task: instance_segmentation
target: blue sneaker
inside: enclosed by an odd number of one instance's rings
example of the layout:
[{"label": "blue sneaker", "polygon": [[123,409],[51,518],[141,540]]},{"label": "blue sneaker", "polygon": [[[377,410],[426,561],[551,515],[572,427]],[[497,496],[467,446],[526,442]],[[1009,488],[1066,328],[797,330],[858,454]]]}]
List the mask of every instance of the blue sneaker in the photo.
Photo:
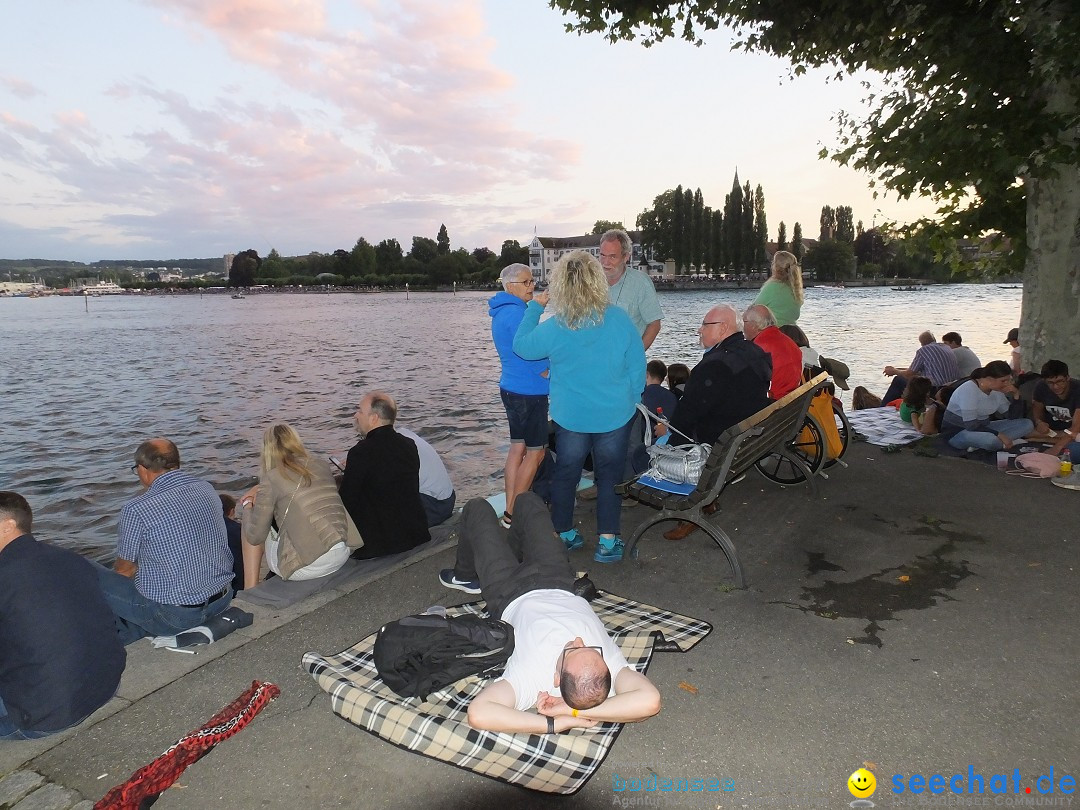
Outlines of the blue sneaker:
[{"label": "blue sneaker", "polygon": [[475,581],[459,580],[454,573],[454,569],[449,568],[440,570],[439,578],[442,585],[449,588],[459,590],[469,594],[481,594],[480,582]]},{"label": "blue sneaker", "polygon": [[594,561],[601,563],[609,563],[622,561],[624,552],[624,546],[620,537],[616,536],[613,538],[600,538],[598,544],[597,549],[594,555]]},{"label": "blue sneaker", "polygon": [[576,529],[572,529],[561,533],[559,535],[567,551],[571,551],[579,549],[584,546],[584,540]]}]

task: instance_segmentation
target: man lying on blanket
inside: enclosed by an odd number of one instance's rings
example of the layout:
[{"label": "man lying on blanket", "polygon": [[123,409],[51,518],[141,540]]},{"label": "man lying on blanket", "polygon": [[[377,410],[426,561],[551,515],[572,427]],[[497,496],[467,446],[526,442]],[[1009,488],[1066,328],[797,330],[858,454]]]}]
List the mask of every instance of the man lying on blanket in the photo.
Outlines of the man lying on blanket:
[{"label": "man lying on blanket", "polygon": [[515,648],[502,677],[483,689],[471,702],[468,712],[469,725],[478,729],[508,732],[553,733],[603,722],[635,722],[659,713],[661,702],[659,692],[647,678],[630,667],[587,601],[573,594],[575,576],[545,506],[535,494],[525,493],[516,500],[512,527],[503,531],[492,507],[482,499],[470,500],[463,512],[455,568],[440,572],[443,585],[470,593],[482,593],[491,615],[509,622],[515,629]]}]

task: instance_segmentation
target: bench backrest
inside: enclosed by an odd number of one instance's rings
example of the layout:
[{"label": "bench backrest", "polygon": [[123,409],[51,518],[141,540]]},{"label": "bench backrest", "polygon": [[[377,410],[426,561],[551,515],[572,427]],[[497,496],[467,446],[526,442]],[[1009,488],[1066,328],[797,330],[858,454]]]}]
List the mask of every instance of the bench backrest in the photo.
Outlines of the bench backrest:
[{"label": "bench backrest", "polygon": [[802,427],[813,396],[828,379],[828,374],[823,372],[770,405],[724,431],[714,444],[694,492],[688,497],[718,494],[724,483],[745,472],[763,457],[792,441],[798,434]]}]

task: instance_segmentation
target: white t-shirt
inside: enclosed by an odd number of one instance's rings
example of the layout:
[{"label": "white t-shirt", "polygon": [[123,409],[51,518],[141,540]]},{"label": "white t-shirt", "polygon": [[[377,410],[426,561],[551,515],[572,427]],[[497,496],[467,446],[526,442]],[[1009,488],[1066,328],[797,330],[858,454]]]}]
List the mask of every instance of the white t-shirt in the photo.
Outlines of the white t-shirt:
[{"label": "white t-shirt", "polygon": [[420,463],[419,482],[419,491],[437,500],[446,500],[454,491],[454,487],[444,464],[433,447],[414,432],[406,428],[395,425],[393,429],[400,434],[409,438],[416,444]]},{"label": "white t-shirt", "polygon": [[559,656],[568,642],[580,636],[587,646],[601,646],[611,675],[612,687],[609,696],[614,694],[614,684],[616,677],[628,663],[587,601],[567,591],[554,589],[542,589],[528,592],[511,602],[500,617],[515,629],[515,647],[502,677],[514,690],[517,710],[525,711],[535,706],[538,692],[544,691],[556,696],[562,696],[553,684]]}]

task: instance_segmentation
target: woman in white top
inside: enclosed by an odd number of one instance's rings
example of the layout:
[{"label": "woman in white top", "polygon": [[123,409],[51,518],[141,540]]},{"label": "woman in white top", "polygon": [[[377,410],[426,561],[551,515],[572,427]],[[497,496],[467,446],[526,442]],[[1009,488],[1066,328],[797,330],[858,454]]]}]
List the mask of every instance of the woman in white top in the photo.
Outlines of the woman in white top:
[{"label": "woman in white top", "polygon": [[972,373],[971,379],[961,385],[954,391],[942,420],[941,433],[955,449],[964,450],[973,448],[994,451],[1011,448],[1015,440],[1025,436],[1034,430],[1033,423],[1028,419],[1006,419],[1011,404],[1007,395],[1016,398],[1018,394],[1009,365],[1003,361],[994,361]]}]

